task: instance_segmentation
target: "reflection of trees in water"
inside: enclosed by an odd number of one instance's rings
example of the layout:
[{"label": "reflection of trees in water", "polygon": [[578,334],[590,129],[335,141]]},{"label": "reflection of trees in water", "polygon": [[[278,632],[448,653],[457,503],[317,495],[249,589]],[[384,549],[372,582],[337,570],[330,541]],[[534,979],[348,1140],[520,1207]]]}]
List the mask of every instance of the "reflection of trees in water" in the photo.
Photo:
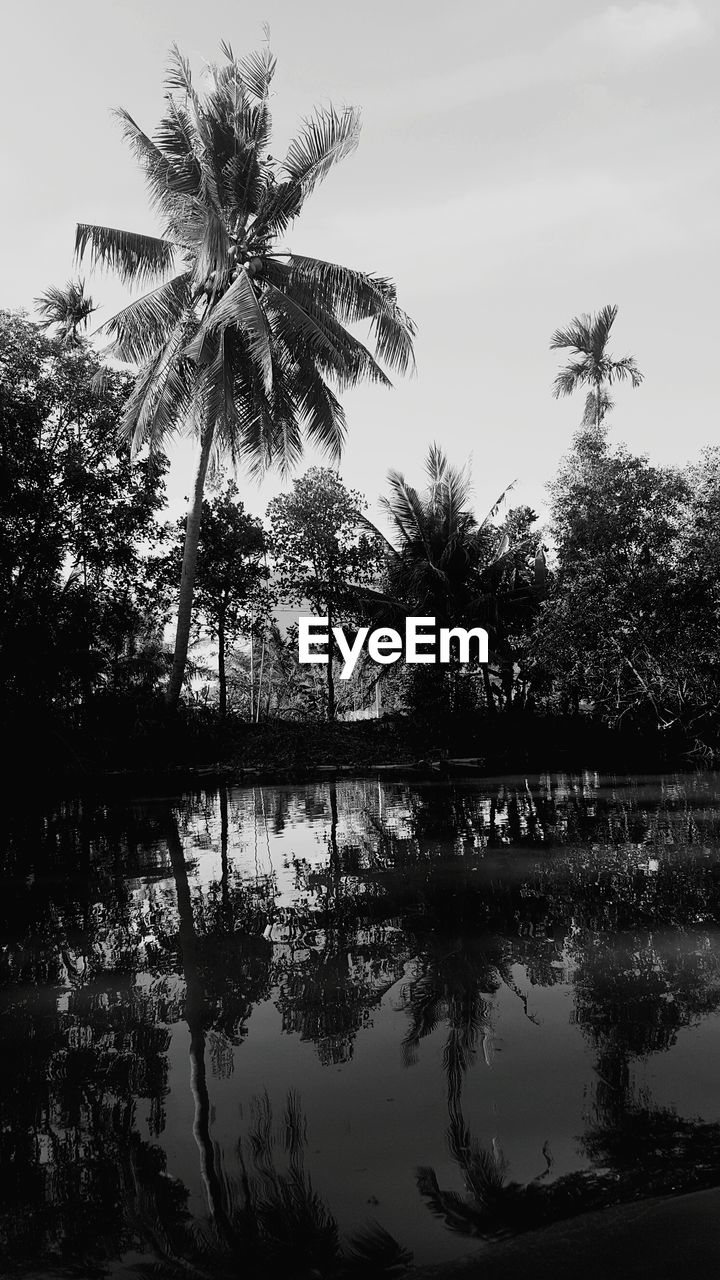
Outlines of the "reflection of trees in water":
[{"label": "reflection of trees in water", "polygon": [[443,1067],[447,1077],[449,1099],[459,1100],[463,1077],[475,1060],[479,1040],[487,1062],[489,1053],[490,996],[500,985],[499,967],[503,961],[487,951],[482,939],[442,936],[428,941],[415,963],[413,976],[403,985],[402,1005],[408,1013],[409,1026],[402,1043],[403,1059],[408,1067],[415,1063],[420,1042],[442,1023],[447,1025],[447,1036],[443,1052]]},{"label": "reflection of trees in water", "polygon": [[624,1124],[624,1114],[639,1104],[632,1094],[631,1062],[668,1050],[675,1042],[680,1029],[697,1023],[720,1008],[720,932],[689,928],[678,934],[646,932],[609,937],[594,933],[581,933],[572,941],[577,960],[575,975],[575,1017],[597,1052],[596,1111],[600,1125]]},{"label": "reflection of trees in water", "polygon": [[529,1231],[578,1214],[644,1198],[716,1186],[720,1180],[720,1124],[683,1119],[670,1110],[637,1107],[622,1114],[622,1123],[594,1127],[583,1141],[595,1164],[595,1170],[569,1173],[552,1181],[544,1181],[552,1170],[552,1158],[547,1142],[543,1152],[548,1167],[533,1180],[523,1185],[512,1180],[503,1154],[496,1142],[482,1144],[472,1136],[459,1111],[450,1119],[447,1147],[464,1180],[465,1194],[441,1188],[434,1168],[426,1167],[417,1170],[417,1187],[431,1212],[443,1219],[448,1227],[464,1235],[488,1238]]},{"label": "reflection of trees in water", "polygon": [[295,873],[301,895],[286,919],[272,933],[279,943],[273,968],[277,1005],[282,1015],[284,1029],[316,1044],[320,1059],[325,1065],[347,1062],[352,1056],[356,1034],[371,1023],[371,1012],[402,972],[407,955],[407,943],[392,922],[373,923],[361,877],[346,870],[354,867],[355,857],[347,858],[338,840],[338,808],[336,784],[331,781],[328,790],[330,820],[327,841],[327,861],[320,869],[295,861]]},{"label": "reflection of trees in water", "polygon": [[[0,907],[4,945],[0,954],[0,1024],[6,1048],[0,1060],[0,1163],[13,1171],[2,1190],[1,1248],[5,1262],[30,1256],[68,1260],[85,1254],[89,1246],[111,1255],[127,1245],[128,1231],[116,1209],[123,1181],[123,1160],[133,1143],[150,1174],[160,1177],[163,1159],[135,1133],[137,1104],[149,1104],[149,1131],[156,1134],[163,1127],[169,1033],[163,1024],[172,1013],[173,996],[136,986],[137,973],[147,964],[147,921],[121,873],[125,860],[132,874],[142,865],[156,865],[158,830],[153,820],[145,821],[132,806],[120,807],[111,820],[103,806],[77,801],[60,804],[51,815],[40,818],[33,812],[12,815],[8,847],[3,857],[4,892]],[[30,881],[20,889],[17,878],[23,869],[21,850],[32,849]],[[169,971],[160,954],[157,972]]]},{"label": "reflection of trees in water", "polygon": [[[609,1182],[579,1174],[522,1187],[511,1182],[497,1149],[473,1139],[462,1116],[463,1081],[479,1060],[494,991],[505,982],[526,1005],[531,987],[573,982],[576,1020],[597,1054],[594,1126],[586,1137],[587,1151],[632,1195],[644,1190],[627,1156],[636,1138],[657,1187],[675,1162],[709,1180],[718,1179],[717,1129],[658,1112],[632,1092],[633,1062],[672,1047],[678,1031],[720,1008],[719,944],[720,880],[716,866],[720,818],[699,781],[663,783],[658,797],[624,784],[611,794],[589,778],[505,781],[493,787],[381,785],[374,781],[210,794],[173,806],[66,802],[47,816],[13,815],[4,872],[1,1022],[11,1052],[0,1059],[0,1156],[18,1173],[6,1197],[3,1231],[14,1254],[81,1256],[85,1246],[112,1254],[132,1239],[139,1198],[169,1196],[161,1212],[176,1217],[186,1192],[164,1176],[162,1152],[140,1138],[141,1114],[151,1139],[163,1130],[169,1023],[188,1021],[199,1162],[215,1232],[229,1232],[240,1201],[230,1193],[211,1129],[213,1075],[229,1072],[258,1001],[275,1000],[286,1031],[313,1042],[323,1063],[347,1061],[384,994],[406,972],[402,998],[408,1019],[405,1048],[409,1060],[433,1028],[444,1026],[450,1149],[468,1187],[464,1230],[514,1229],[607,1198]],[[272,838],[307,820],[316,825],[319,857],[311,863],[296,857],[293,905],[277,910]],[[463,1213],[427,1175],[424,1188],[448,1220]],[[195,875],[203,850],[220,856],[210,878]],[[242,841],[250,856],[242,866],[237,853]]]},{"label": "reflection of trees in water", "polygon": [[372,1222],[343,1242],[331,1209],[314,1188],[304,1160],[308,1128],[297,1094],[290,1090],[279,1126],[275,1125],[268,1093],[251,1100],[253,1123],[245,1141],[238,1140],[240,1177],[223,1176],[222,1192],[227,1208],[221,1225],[216,1216],[210,1229],[189,1223],[170,1203],[159,1201],[156,1188],[136,1179],[133,1211],[139,1237],[151,1256],[137,1270],[164,1280],[184,1276],[194,1280],[209,1276],[216,1280],[234,1280],[239,1275],[258,1280],[262,1277],[317,1276],[322,1280],[397,1275],[413,1256],[377,1223]]}]

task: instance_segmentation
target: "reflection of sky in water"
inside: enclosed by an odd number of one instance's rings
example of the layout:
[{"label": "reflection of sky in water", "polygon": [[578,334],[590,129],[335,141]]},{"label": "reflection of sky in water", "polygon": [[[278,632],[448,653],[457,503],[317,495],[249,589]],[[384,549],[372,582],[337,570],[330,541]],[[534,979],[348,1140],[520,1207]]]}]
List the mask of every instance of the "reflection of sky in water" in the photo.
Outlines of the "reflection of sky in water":
[{"label": "reflection of sky in water", "polygon": [[[224,816],[218,794],[207,793],[174,807],[136,802],[138,821],[175,816],[184,854],[207,1015],[204,1053],[210,1102],[210,1134],[223,1172],[238,1176],[237,1142],[252,1126],[252,1099],[267,1091],[278,1123],[289,1088],[298,1090],[307,1121],[306,1168],[345,1232],[375,1217],[424,1263],[455,1256],[469,1245],[428,1211],[414,1180],[418,1166],[432,1166],[443,1189],[465,1195],[463,1175],[447,1144],[451,1094],[473,1139],[502,1149],[512,1181],[546,1183],[594,1166],[584,1136],[636,1107],[667,1108],[688,1120],[720,1121],[715,1069],[720,1048],[719,791],[717,775],[606,781],[588,774],[416,785],[368,780],[309,786],[230,789]],[[160,1130],[156,1099],[137,1097],[136,1131],[167,1154],[167,1173],[189,1188],[191,1210],[201,1219],[206,1213],[190,1085],[190,1034],[184,1018],[185,984],[176,941],[181,920],[167,837],[156,829],[138,841],[116,905],[111,876],[85,908],[89,932],[84,945],[68,930],[57,950],[56,980],[48,984],[68,1054],[93,1041],[92,1021],[124,999],[140,1023],[160,1021],[170,1032]],[[77,994],[85,975],[116,971],[128,973],[125,995],[98,988],[90,1015],[78,1013]],[[448,1044],[465,1017],[475,1021],[467,1063],[451,1081]],[[231,1035],[221,1017],[233,982],[242,994]],[[60,930],[67,904],[48,878],[50,917]],[[37,1164],[52,1165],[53,1146],[40,1134]],[[100,841],[90,860],[93,874],[101,874],[106,854]],[[412,1052],[403,1049],[414,1016],[420,1029]],[[237,913],[225,944],[222,911]]]}]

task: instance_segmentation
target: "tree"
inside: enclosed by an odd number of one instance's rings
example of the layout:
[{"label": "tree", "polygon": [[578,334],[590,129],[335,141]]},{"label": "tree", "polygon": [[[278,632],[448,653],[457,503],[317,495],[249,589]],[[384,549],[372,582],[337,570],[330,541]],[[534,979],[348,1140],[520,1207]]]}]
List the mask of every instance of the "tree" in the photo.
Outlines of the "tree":
[{"label": "tree", "polygon": [[293,491],[273,499],[268,506],[267,515],[271,528],[271,547],[280,592],[297,603],[308,600],[317,613],[327,617],[330,640],[327,667],[327,720],[335,718],[332,627],[341,620],[352,621],[358,616],[357,589],[370,584],[375,580],[381,561],[380,541],[365,528],[364,514],[367,504],[358,492],[347,489],[335,472],[325,468],[312,468],[301,478],[293,482]]},{"label": "tree", "polygon": [[[266,560],[267,540],[260,521],[245,512],[234,484],[230,481],[222,492],[203,502],[202,517],[196,572],[195,595],[198,612],[210,634],[218,643],[219,714],[224,718],[227,710],[226,656],[229,644],[238,636],[252,627],[254,615],[268,609],[268,593],[265,585],[269,576]],[[161,577],[176,583],[182,561],[182,542],[178,542],[161,564]],[[182,519],[177,526],[178,534],[184,534],[185,523]]]},{"label": "tree", "polygon": [[114,356],[141,366],[124,416],[123,431],[135,443],[157,449],[183,425],[198,436],[201,454],[187,520],[173,671],[168,692],[169,706],[176,706],[185,671],[205,477],[212,454],[246,462],[257,472],[275,463],[288,470],[301,456],[304,435],[335,459],[340,455],[346,427],[344,412],[331,386],[343,389],[365,380],[391,385],[374,356],[346,326],[368,320],[377,358],[401,374],[413,367],[413,324],[397,304],[395,286],[387,279],[286,251],[280,241],[315,187],[357,144],[360,118],[354,109],[319,108],[306,122],[281,163],[268,154],[271,121],[269,103],[275,60],[267,48],[240,60],[223,44],[224,64],[209,67],[209,90],[202,98],[194,86],[188,61],[173,46],[166,83],[166,111],[151,139],[124,109],[117,112],[125,136],[143,169],[153,208],[164,224],[161,237],[84,224],[77,226],[77,259],[89,252],[93,264],[114,269],[125,283],[156,286],[107,322]]},{"label": "tree", "polygon": [[616,382],[630,380],[633,387],[639,386],[643,378],[633,357],[626,356],[616,360],[609,353],[607,349],[610,334],[618,309],[616,305],[602,307],[598,314],[575,317],[566,328],[556,330],[551,339],[550,349],[570,350],[575,358],[562,369],[554,381],[554,398],[569,395],[583,385],[590,388],[585,410],[585,422],[593,421],[597,428],[612,405],[608,389]]},{"label": "tree", "polygon": [[550,597],[542,609],[532,647],[537,666],[543,668],[560,703],[577,711],[581,699],[589,700],[605,722],[614,725],[629,721],[655,730],[693,721],[694,716],[718,706],[717,591],[704,559],[701,570],[696,554],[699,543],[705,545],[703,530],[696,523],[700,510],[710,511],[718,502],[718,478],[709,467],[703,499],[693,498],[686,476],[677,470],[652,466],[646,458],[633,456],[625,448],[609,449],[602,428],[581,431],[552,488],[553,508],[552,532],[557,552],[556,574]]},{"label": "tree", "polygon": [[[513,664],[508,655],[509,624],[537,595],[539,567],[530,569],[522,563],[540,542],[529,530],[535,514],[524,508],[521,517],[501,529],[492,522],[507,493],[507,488],[485,517],[479,522],[470,508],[470,477],[467,470],[453,467],[436,443],[429,450],[425,466],[427,487],[421,494],[398,471],[389,471],[390,496],[380,500],[390,522],[392,541],[388,542],[387,596],[400,612],[435,617],[438,627],[483,626],[488,630],[492,660]],[[483,664],[482,675],[488,710],[495,710],[495,699],[487,666]],[[441,667],[420,675],[420,680],[446,679]],[[452,676],[453,696],[457,695],[456,667]]]},{"label": "tree", "polygon": [[158,534],[154,515],[164,500],[164,466],[161,458],[132,463],[128,447],[119,443],[117,429],[129,387],[127,377],[109,371],[102,392],[96,390],[97,358],[82,341],[71,345],[45,336],[25,316],[0,312],[0,498],[3,508],[0,548],[0,694],[7,709],[23,720],[32,706],[47,715],[50,708],[71,713],[81,703],[85,712],[94,689],[116,687],[127,642],[135,640],[150,609],[145,581],[146,554]]},{"label": "tree", "polygon": [[55,329],[55,335],[66,344],[72,346],[79,346],[81,331],[86,329],[90,315],[97,310],[91,297],[85,293],[85,282],[82,280],[68,281],[64,290],[53,285],[35,300],[37,310],[42,317],[43,322],[41,327],[45,330]]}]

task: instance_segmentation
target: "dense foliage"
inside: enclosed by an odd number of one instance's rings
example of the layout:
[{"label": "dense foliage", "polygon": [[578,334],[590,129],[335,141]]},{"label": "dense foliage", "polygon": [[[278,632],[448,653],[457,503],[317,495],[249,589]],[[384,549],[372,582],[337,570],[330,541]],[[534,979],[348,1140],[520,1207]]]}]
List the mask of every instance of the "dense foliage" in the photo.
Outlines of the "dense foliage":
[{"label": "dense foliage", "polygon": [[71,724],[95,720],[122,701],[131,704],[150,696],[163,669],[158,630],[147,573],[148,559],[159,530],[154,517],[164,502],[164,458],[131,461],[129,448],[119,440],[118,427],[130,385],[127,378],[106,371],[97,390],[98,361],[87,346],[69,345],[43,335],[27,318],[0,312],[0,496],[3,512],[0,539],[0,697],[6,717],[13,723],[36,715]]},{"label": "dense foliage", "polygon": [[347,488],[332,470],[312,467],[301,479],[294,481],[292,491],[276,498],[269,504],[267,513],[272,532],[272,547],[279,589],[293,603],[299,605],[308,600],[313,612],[327,618],[330,637],[329,659],[326,665],[327,685],[327,716],[330,721],[335,717],[335,698],[332,629],[335,624],[357,622],[359,615],[358,589],[368,585],[377,577],[382,563],[379,539],[365,528],[364,512],[367,505],[360,494]]},{"label": "dense foliage", "polygon": [[553,536],[558,555],[553,590],[539,618],[532,645],[537,680],[551,702],[577,711],[584,699],[608,724],[628,723],[668,733],[685,732],[699,747],[715,744],[720,703],[720,669],[717,513],[720,500],[720,451],[708,450],[697,465],[684,471],[653,466],[647,458],[633,456],[623,447],[610,448],[604,431],[583,429],[553,485]]},{"label": "dense foliage", "polygon": [[[232,482],[203,499],[195,573],[194,658],[185,684],[184,723],[372,718],[381,711],[406,715],[422,735],[441,726],[448,742],[481,733],[484,720],[493,717],[495,741],[519,734],[529,742],[548,717],[561,739],[573,724],[641,734],[668,753],[717,753],[720,701],[720,450],[713,448],[686,469],[663,467],[610,442],[608,426],[594,399],[551,487],[551,521],[544,531],[529,506],[506,507],[507,490],[487,515],[475,513],[469,471],[453,465],[437,445],[427,453],[424,489],[392,469],[382,506],[385,534],[369,522],[367,501],[329,468],[313,467],[268,506],[265,523],[247,513]],[[99,742],[116,743],[115,756],[162,719],[170,659],[163,633],[173,615],[184,564],[185,521],[163,524],[165,458],[155,450],[132,456],[121,432],[133,381],[103,366],[80,331],[94,307],[80,282],[44,294],[38,305],[47,332],[20,313],[0,316],[0,487],[4,512],[0,541],[0,695],[5,721],[28,740],[56,741],[70,760],[78,731],[92,757]],[[451,661],[433,666],[378,666],[363,657],[349,681],[338,681],[339,655],[324,668],[299,664],[294,618],[309,610],[352,632],[361,625],[402,629],[408,616],[434,617],[438,626],[484,627],[489,637],[489,663]],[[609,324],[598,338],[599,372],[591,395],[603,396],[615,363],[604,353]],[[228,737],[216,747],[220,757],[237,749]],[[629,356],[622,368],[638,373]]]},{"label": "dense foliage", "polygon": [[[272,599],[267,584],[270,572],[267,563],[267,538],[259,520],[245,512],[234,482],[229,482],[222,491],[203,501],[195,580],[195,637],[206,636],[217,645],[217,667],[219,710],[222,718],[226,716],[228,697],[226,665],[229,647],[243,636],[249,636],[259,619],[267,619]],[[181,578],[186,520],[180,520],[174,528],[174,545],[155,565],[156,579],[171,599]]]}]

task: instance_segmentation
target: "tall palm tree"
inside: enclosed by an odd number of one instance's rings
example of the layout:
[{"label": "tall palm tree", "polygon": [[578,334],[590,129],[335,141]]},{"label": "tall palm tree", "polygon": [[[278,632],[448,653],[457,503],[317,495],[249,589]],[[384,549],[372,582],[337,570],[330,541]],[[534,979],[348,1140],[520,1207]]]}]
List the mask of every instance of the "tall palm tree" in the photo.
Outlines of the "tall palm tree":
[{"label": "tall palm tree", "polygon": [[[279,243],[318,182],[357,145],[360,121],[355,109],[321,108],[308,118],[281,162],[268,154],[271,120],[268,98],[276,61],[267,48],[240,60],[223,44],[224,63],[209,67],[209,89],[202,98],[195,89],[187,60],[173,46],[166,81],[166,111],[151,139],[123,109],[115,113],[146,177],[152,207],[164,225],[159,237],[85,224],[77,226],[76,256],[116,271],[125,283],[155,285],[106,324],[114,356],[141,366],[124,415],[124,430],[137,446],[159,447],[182,426],[194,432],[200,441],[199,463],[187,520],[174,663],[167,700],[176,705],[185,671],[204,482],[212,456],[246,460],[257,474],[274,463],[287,470],[300,458],[304,435],[337,460],[345,437],[345,415],[335,392],[367,379],[388,386],[390,381],[375,357],[400,374],[413,368],[413,324],[397,304],[395,287],[390,280],[290,252]],[[369,321],[375,355],[347,328],[357,321]]]},{"label": "tall palm tree", "polygon": [[87,328],[90,315],[97,310],[91,297],[85,293],[85,280],[78,279],[74,281],[68,281],[64,289],[52,285],[35,300],[36,308],[42,318],[41,328],[47,330],[54,328],[58,337],[68,346],[74,347],[80,344],[80,332]]},{"label": "tall palm tree", "polygon": [[630,380],[633,387],[639,386],[643,378],[633,357],[627,356],[615,360],[607,350],[611,328],[617,315],[617,305],[603,307],[597,314],[575,317],[566,328],[555,330],[549,348],[570,350],[574,357],[555,377],[553,393],[556,398],[571,394],[581,386],[590,387],[585,413],[585,422],[592,420],[598,428],[611,405],[608,390],[615,382]]}]

